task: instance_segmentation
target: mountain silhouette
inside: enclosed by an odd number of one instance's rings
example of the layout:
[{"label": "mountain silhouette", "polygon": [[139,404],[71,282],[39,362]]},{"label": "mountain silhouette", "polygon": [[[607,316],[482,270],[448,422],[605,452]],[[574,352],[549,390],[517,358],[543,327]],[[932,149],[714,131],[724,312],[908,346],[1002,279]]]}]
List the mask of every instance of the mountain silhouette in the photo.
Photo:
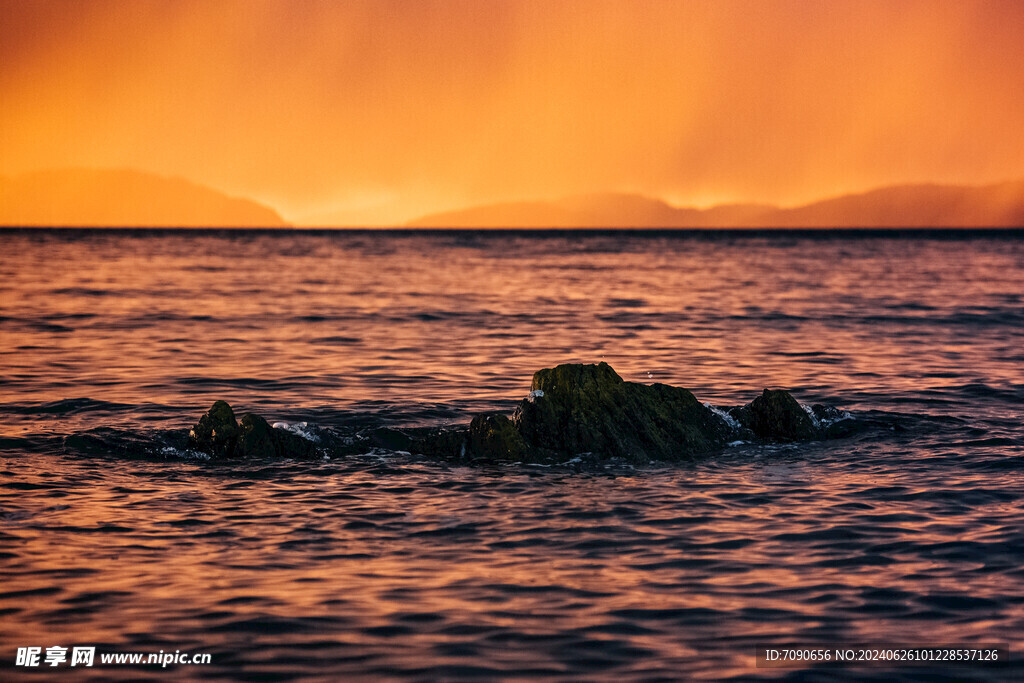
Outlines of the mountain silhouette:
[{"label": "mountain silhouette", "polygon": [[288,227],[287,223],[274,210],[250,200],[230,197],[212,189],[178,178],[169,178],[134,170],[60,169],[30,173],[10,178],[0,178],[0,225],[25,226],[111,227]]},{"label": "mountain silhouette", "polygon": [[1010,182],[980,187],[926,184],[892,186],[863,193],[846,195],[791,208],[757,204],[720,205],[706,209],[675,207],[662,200],[633,194],[606,193],[575,196],[553,201],[500,203],[423,216],[407,224],[411,227],[491,228],[514,227],[539,228],[609,227],[624,228],[814,227],[871,228],[900,227],[1024,227],[1024,182]]},{"label": "mountain silhouette", "polygon": [[428,215],[407,223],[408,227],[502,228],[507,227],[550,228],[603,227],[613,228],[676,227],[723,227],[747,224],[776,209],[769,205],[745,204],[725,205],[704,209],[675,207],[662,200],[636,194],[616,193],[595,193],[572,196],[553,201],[499,203]]},{"label": "mountain silhouette", "polygon": [[[922,184],[890,186],[866,192],[835,197],[796,207],[783,208],[762,204],[731,204],[702,209],[674,206],[660,199],[630,193],[598,193],[575,195],[552,201],[504,202],[427,215],[405,224],[409,227],[482,228],[712,228],[739,227],[766,228],[1024,227],[1024,180],[984,186]],[[141,227],[290,227],[275,210],[248,199],[236,198],[180,178],[170,178],[134,170],[63,169],[36,172],[10,178],[0,177],[0,226]]]},{"label": "mountain silhouette", "polygon": [[782,227],[1024,227],[1024,182],[1009,182],[995,185],[976,187],[928,184],[891,186],[859,194],[843,196],[816,202],[805,206],[781,210],[765,217],[771,226]]}]

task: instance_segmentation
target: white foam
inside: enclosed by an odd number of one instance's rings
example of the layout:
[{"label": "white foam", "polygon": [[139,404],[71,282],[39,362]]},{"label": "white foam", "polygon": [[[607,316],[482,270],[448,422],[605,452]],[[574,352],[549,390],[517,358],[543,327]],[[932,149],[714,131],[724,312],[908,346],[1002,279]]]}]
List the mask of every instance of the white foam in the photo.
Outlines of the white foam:
[{"label": "white foam", "polygon": [[308,441],[315,443],[320,443],[320,438],[311,429],[308,422],[290,423],[279,421],[272,424],[273,429],[281,429],[290,432]]},{"label": "white foam", "polygon": [[742,425],[733,417],[726,412],[706,401],[703,405],[724,421],[725,421],[731,430],[735,431],[739,431],[742,429]]},{"label": "white foam", "polygon": [[853,418],[852,414],[846,411],[842,411],[835,417],[826,417],[820,418],[815,414],[810,406],[802,405],[803,409],[807,412],[813,423],[816,428],[828,427],[839,422]]},{"label": "white foam", "polygon": [[211,455],[194,450],[187,449],[183,450],[170,446],[166,446],[160,449],[161,456],[197,460],[211,460]]},{"label": "white foam", "polygon": [[827,418],[820,420],[825,426],[833,424],[846,420],[850,420],[854,419],[852,414],[846,411],[842,411],[838,417],[834,418]]},{"label": "white foam", "polygon": [[354,455],[351,457],[362,458],[372,458],[380,460],[386,460],[387,457],[391,455],[391,452],[377,447],[373,447],[368,451]]},{"label": "white foam", "polygon": [[814,413],[812,408],[807,405],[801,404],[801,406],[810,418],[815,428],[820,428],[822,423],[819,419]]}]

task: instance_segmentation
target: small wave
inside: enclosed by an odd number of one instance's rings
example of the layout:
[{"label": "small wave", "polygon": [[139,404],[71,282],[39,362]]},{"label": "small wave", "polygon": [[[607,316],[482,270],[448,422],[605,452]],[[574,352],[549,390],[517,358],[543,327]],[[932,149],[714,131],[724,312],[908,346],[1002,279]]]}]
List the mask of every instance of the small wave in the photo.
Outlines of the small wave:
[{"label": "small wave", "polygon": [[183,449],[172,446],[165,446],[158,451],[165,457],[186,460],[196,460],[207,461],[211,459],[211,455],[190,449]]},{"label": "small wave", "polygon": [[607,305],[614,307],[625,308],[642,308],[648,305],[648,303],[645,299],[639,298],[611,298],[607,300]]},{"label": "small wave", "polygon": [[740,433],[743,429],[742,425],[733,417],[723,410],[706,401],[703,405],[724,421],[731,430],[735,433]]},{"label": "small wave", "polygon": [[813,406],[804,404],[800,405],[808,415],[817,429],[824,429],[842,421],[855,419],[851,413],[834,408],[817,404]]},{"label": "small wave", "polygon": [[334,345],[344,345],[357,344],[362,342],[362,339],[358,337],[338,336],[327,336],[310,339],[310,343],[314,343]]},{"label": "small wave", "polygon": [[813,424],[816,429],[821,429],[822,423],[811,406],[804,404],[800,404],[803,409],[807,414],[811,420]]},{"label": "small wave", "polygon": [[69,415],[83,412],[100,411],[110,411],[134,408],[127,404],[115,403],[92,399],[80,398],[65,399],[37,404],[8,404],[3,406],[3,410],[16,414],[30,415],[43,414],[60,414]]},{"label": "small wave", "polygon": [[282,421],[272,423],[272,427],[276,429],[282,429],[292,433],[308,441],[315,443],[320,443],[321,439],[317,431],[316,427],[311,427],[308,422],[304,422],[290,423]]},{"label": "small wave", "polygon": [[1016,384],[1010,383],[1005,387],[999,387],[979,382],[969,383],[957,388],[957,392],[971,397],[978,398],[991,399],[1016,403],[1024,402],[1024,384]]},{"label": "small wave", "polygon": [[75,332],[74,328],[67,326],[54,323],[40,322],[31,322],[27,325],[36,331],[52,333],[64,333]]}]

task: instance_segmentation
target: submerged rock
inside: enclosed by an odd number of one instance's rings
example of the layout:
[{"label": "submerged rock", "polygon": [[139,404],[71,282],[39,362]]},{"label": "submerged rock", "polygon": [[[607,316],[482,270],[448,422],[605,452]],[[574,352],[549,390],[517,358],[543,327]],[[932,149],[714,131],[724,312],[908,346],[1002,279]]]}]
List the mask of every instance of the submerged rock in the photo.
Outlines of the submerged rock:
[{"label": "submerged rock", "polygon": [[239,451],[243,457],[282,457],[301,458],[314,457],[317,453],[313,443],[297,435],[283,429],[274,428],[262,417],[248,412],[241,419],[241,435],[239,443]]},{"label": "submerged rock", "polygon": [[863,427],[861,422],[853,419],[851,414],[833,407],[815,403],[811,408],[820,438],[826,439],[839,438],[850,436]]},{"label": "submerged rock", "polygon": [[729,412],[733,417],[760,438],[790,441],[815,439],[819,436],[819,430],[815,422],[803,407],[787,391],[765,389],[762,394],[749,404]]},{"label": "submerged rock", "polygon": [[469,430],[465,425],[451,428],[423,428],[415,430],[412,435],[408,450],[412,452],[431,457],[447,460],[465,458],[468,454],[467,449]]},{"label": "submerged rock", "polygon": [[272,427],[271,432],[276,448],[276,453],[279,457],[296,458],[310,458],[319,456],[319,451],[314,443],[298,435],[286,430]]},{"label": "submerged rock", "polygon": [[499,413],[486,413],[475,416],[469,426],[468,439],[468,446],[471,453],[487,459],[498,460],[521,461],[529,458],[531,449],[524,440],[520,432],[509,418]]},{"label": "submerged rock", "polygon": [[386,449],[393,451],[407,451],[411,450],[413,442],[412,438],[403,432],[396,429],[382,427],[373,431],[368,435],[367,439],[369,447]]},{"label": "submerged rock", "polygon": [[238,450],[248,457],[268,457],[275,456],[277,452],[273,430],[266,420],[260,416],[251,413],[247,413],[241,417],[241,432]]},{"label": "submerged rock", "polygon": [[240,425],[236,421],[233,409],[224,401],[217,401],[190,432],[188,444],[190,448],[218,458],[314,457],[317,453],[315,446],[310,442],[285,430],[273,428],[259,415],[248,413],[242,416]]}]

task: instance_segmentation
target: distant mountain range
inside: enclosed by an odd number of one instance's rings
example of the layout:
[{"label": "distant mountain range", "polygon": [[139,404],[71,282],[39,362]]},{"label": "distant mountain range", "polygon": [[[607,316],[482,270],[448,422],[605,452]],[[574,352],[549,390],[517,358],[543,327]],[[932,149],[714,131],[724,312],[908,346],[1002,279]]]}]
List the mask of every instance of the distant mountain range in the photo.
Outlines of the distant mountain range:
[{"label": "distant mountain range", "polygon": [[[859,194],[846,195],[787,209],[765,204],[730,204],[701,209],[674,206],[662,200],[635,194],[601,193],[572,196],[557,200],[498,203],[427,215],[405,224],[409,227],[477,228],[715,228],[738,227],[768,228],[991,227],[1024,227],[1024,181],[974,187],[927,184],[891,186]],[[39,226],[174,227],[290,227],[275,210],[248,199],[232,197],[180,178],[170,178],[133,170],[64,169],[37,172],[10,178],[0,177],[0,225]]]},{"label": "distant mountain range", "polygon": [[839,227],[848,228],[913,227],[1024,227],[1024,181],[977,187],[924,184],[887,187],[860,194],[851,194],[792,208],[755,204],[723,205],[705,209],[675,207],[663,201],[639,195],[606,193],[576,196],[553,201],[499,203],[424,216],[408,223],[408,227],[497,228],[503,227],[552,228],[600,227],[619,228],[716,228],[725,227],[786,228]]},{"label": "distant mountain range", "polygon": [[179,178],[168,178],[133,170],[107,170],[63,169],[37,172],[10,178],[0,177],[0,225],[30,226],[177,227],[288,227],[287,223],[272,209],[247,199],[235,198]]}]

